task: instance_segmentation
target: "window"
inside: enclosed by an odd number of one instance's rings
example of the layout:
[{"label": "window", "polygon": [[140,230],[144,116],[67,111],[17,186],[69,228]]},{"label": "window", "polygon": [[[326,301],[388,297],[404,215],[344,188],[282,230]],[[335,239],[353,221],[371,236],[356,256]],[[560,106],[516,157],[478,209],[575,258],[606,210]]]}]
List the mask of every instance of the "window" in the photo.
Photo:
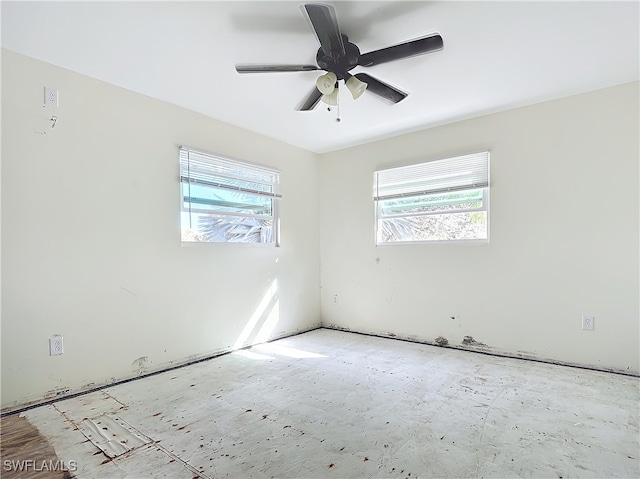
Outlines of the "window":
[{"label": "window", "polygon": [[444,241],[488,240],[489,151],[396,168],[381,170],[374,173],[374,199],[376,210],[376,244],[385,244],[415,242]]},{"label": "window", "polygon": [[220,157],[185,147],[180,147],[181,213],[181,237],[183,242],[233,242],[278,244],[277,199],[281,197],[279,186],[279,172],[272,169]]}]

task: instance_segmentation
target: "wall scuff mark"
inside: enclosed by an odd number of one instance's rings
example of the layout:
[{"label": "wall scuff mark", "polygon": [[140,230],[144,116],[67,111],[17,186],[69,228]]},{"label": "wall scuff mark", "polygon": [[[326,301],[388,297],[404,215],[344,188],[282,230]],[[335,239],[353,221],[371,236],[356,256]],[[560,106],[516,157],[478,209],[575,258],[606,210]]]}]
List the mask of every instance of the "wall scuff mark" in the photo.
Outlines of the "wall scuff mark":
[{"label": "wall scuff mark", "polygon": [[463,345],[468,346],[487,346],[485,343],[479,342],[475,340],[472,336],[464,336],[462,343]]},{"label": "wall scuff mark", "polygon": [[438,336],[440,337],[435,338],[435,343],[439,346],[444,347],[448,345],[449,344],[448,339],[442,336]]},{"label": "wall scuff mark", "polygon": [[139,358],[132,362],[132,370],[138,373],[138,374],[142,374],[144,371],[148,369],[151,363],[151,362],[147,356],[144,356]]}]

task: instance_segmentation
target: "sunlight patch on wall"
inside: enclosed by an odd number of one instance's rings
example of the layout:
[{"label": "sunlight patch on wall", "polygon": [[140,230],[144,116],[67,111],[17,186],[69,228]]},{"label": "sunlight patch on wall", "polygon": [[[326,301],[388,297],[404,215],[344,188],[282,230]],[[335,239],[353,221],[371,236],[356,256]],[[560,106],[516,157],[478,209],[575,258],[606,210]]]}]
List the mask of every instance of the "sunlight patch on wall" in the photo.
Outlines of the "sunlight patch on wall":
[{"label": "sunlight patch on wall", "polygon": [[236,350],[246,346],[260,342],[266,341],[278,322],[279,318],[279,300],[277,295],[278,287],[277,279],[275,279],[265,294],[231,349]]},{"label": "sunlight patch on wall", "polygon": [[275,298],[275,301],[269,310],[268,315],[258,333],[253,340],[252,344],[257,344],[265,342],[269,339],[279,319],[279,299]]}]

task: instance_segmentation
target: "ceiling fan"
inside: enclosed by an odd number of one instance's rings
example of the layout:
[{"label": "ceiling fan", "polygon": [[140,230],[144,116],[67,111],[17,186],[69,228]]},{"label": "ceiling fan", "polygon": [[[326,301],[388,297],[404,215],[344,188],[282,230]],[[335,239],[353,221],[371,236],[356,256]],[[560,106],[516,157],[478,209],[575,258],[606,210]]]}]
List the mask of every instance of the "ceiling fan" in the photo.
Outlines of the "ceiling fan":
[{"label": "ceiling fan", "polygon": [[357,46],[349,41],[348,37],[340,31],[334,7],[326,4],[305,4],[300,7],[308,18],[320,45],[316,55],[316,65],[302,65],[236,64],[237,73],[294,72],[322,70],[326,72],[317,79],[316,86],[306,97],[297,109],[301,111],[313,110],[321,100],[329,105],[337,105],[339,81],[343,80],[355,100],[367,90],[392,103],[397,103],[406,98],[408,94],[365,73],[357,73],[353,75],[349,72],[357,66],[368,67],[391,61],[442,50],[444,41],[439,34],[433,34],[399,44],[362,54]]}]

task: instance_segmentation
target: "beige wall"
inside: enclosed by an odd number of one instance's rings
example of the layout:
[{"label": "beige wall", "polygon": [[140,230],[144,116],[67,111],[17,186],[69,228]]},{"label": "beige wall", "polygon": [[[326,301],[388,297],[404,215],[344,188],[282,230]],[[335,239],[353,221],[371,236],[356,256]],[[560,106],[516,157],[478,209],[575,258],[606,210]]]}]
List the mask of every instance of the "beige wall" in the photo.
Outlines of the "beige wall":
[{"label": "beige wall", "polygon": [[[468,334],[494,351],[639,373],[639,106],[638,82],[434,128],[324,155],[321,162],[321,307],[323,324],[364,332],[430,341],[441,335],[457,346]],[[453,156],[486,149],[491,151],[490,243],[474,245],[435,244],[375,246],[371,175],[379,168]],[[594,332],[581,331],[581,315],[596,316]]]},{"label": "beige wall", "polygon": [[[319,326],[319,248],[316,155],[170,105],[7,51],[2,51],[2,407],[9,407],[69,390],[75,391],[153,370],[231,348],[241,337],[253,341],[263,324],[277,320],[270,336],[284,335]],[[282,246],[207,244],[181,248],[179,228],[178,146],[182,144],[280,169],[284,199],[281,203]],[[57,127],[50,129],[47,119],[52,112],[41,107],[44,85],[56,87],[60,93]],[[65,354],[53,357],[48,356],[48,338],[55,333],[64,335]],[[266,294],[275,293],[261,318],[252,316]],[[252,317],[258,321],[252,332],[243,330]]]},{"label": "beige wall", "polygon": [[[167,104],[4,50],[2,57],[2,405],[3,409],[119,380],[230,349],[244,343],[302,331],[320,324],[429,342],[442,335],[456,346],[469,334],[496,352],[639,373],[639,159],[638,82],[435,128],[323,155],[316,155]],[[491,242],[487,245],[455,245],[437,244],[375,247],[371,192],[374,169],[455,155],[483,149],[491,150]],[[251,245],[180,245],[177,147],[182,144],[281,169],[284,199],[281,204],[282,244],[280,248]],[[59,122],[53,131],[41,103],[44,84],[60,89]],[[63,334],[65,355],[48,356],[48,337]],[[596,316],[595,332],[580,330],[582,314]],[[255,314],[267,294],[266,311]]]}]

